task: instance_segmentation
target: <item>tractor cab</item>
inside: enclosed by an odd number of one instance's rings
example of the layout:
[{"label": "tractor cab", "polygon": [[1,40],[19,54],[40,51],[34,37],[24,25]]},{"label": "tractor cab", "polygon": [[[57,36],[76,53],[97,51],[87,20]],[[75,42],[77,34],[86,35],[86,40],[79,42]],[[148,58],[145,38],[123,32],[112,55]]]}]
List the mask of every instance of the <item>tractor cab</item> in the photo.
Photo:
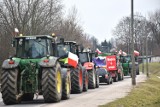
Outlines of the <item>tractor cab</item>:
[{"label": "tractor cab", "polygon": [[97,58],[97,53],[93,52],[91,52],[89,53],[90,59],[91,63],[96,56]]},{"label": "tractor cab", "polygon": [[15,57],[26,59],[35,59],[44,57],[48,55],[53,55],[53,51],[51,51],[52,49],[52,37],[48,35],[39,35],[35,36],[25,36],[15,37],[13,41],[13,45],[16,49],[16,53]]},{"label": "tractor cab", "polygon": [[90,53],[88,52],[80,52],[78,53],[81,64],[84,65],[84,63],[89,62],[91,62],[90,55]]},{"label": "tractor cab", "polygon": [[125,56],[120,56],[121,62],[123,63],[127,63],[131,62],[131,55],[127,55]]},{"label": "tractor cab", "polygon": [[64,57],[68,56],[69,51],[70,52],[76,54],[76,48],[77,50],[76,46],[77,48],[76,43],[75,41],[64,41],[64,39],[60,39],[60,42],[56,43],[57,51],[57,57]]}]

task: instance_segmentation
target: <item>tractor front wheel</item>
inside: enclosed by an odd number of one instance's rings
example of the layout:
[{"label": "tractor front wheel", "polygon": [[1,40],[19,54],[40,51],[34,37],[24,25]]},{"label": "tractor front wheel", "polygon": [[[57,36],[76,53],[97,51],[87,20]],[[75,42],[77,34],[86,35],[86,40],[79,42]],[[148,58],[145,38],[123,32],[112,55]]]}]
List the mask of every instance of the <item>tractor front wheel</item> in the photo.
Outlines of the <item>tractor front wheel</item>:
[{"label": "tractor front wheel", "polygon": [[20,92],[19,90],[20,80],[18,69],[14,68],[15,69],[8,69],[2,70],[1,81],[1,88],[2,96],[4,104],[8,105],[20,103],[21,101],[21,96],[19,96]]},{"label": "tractor front wheel", "polygon": [[71,84],[70,73],[66,73],[64,76],[63,80],[63,84],[62,95],[62,99],[65,100],[70,98]]},{"label": "tractor front wheel", "polygon": [[99,88],[99,73],[100,72],[96,71],[96,88]]},{"label": "tractor front wheel", "polygon": [[81,70],[79,66],[78,68],[75,68],[71,69],[71,93],[81,93],[83,90],[83,75],[82,68]]},{"label": "tractor front wheel", "polygon": [[96,85],[96,75],[94,70],[90,70],[88,71],[89,79],[89,88],[91,89],[95,89]]},{"label": "tractor front wheel", "polygon": [[83,72],[83,91],[88,91],[88,73],[84,67]]},{"label": "tractor front wheel", "polygon": [[42,68],[42,91],[45,102],[50,103],[57,102],[61,100],[62,94],[62,81],[61,68],[59,64],[60,63],[56,63],[56,66],[51,68]]}]

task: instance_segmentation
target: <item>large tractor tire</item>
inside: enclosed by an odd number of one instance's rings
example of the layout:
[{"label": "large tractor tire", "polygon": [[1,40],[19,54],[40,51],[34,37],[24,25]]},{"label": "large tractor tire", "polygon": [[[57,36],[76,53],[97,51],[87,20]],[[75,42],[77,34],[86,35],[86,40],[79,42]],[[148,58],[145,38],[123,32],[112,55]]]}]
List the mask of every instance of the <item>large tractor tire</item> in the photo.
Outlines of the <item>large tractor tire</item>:
[{"label": "large tractor tire", "polygon": [[111,76],[110,80],[110,84],[114,83],[113,82],[113,78]]},{"label": "large tractor tire", "polygon": [[62,81],[61,68],[59,64],[60,63],[56,63],[56,66],[51,68],[42,68],[42,91],[44,99],[46,103],[51,103],[60,101],[62,97]]},{"label": "large tractor tire", "polygon": [[70,73],[63,73],[63,82],[62,86],[63,84],[62,95],[62,99],[65,100],[70,98],[71,86],[71,82]]},{"label": "large tractor tire", "polygon": [[27,94],[23,94],[22,99],[22,101],[32,101],[34,97],[34,93],[25,93]]},{"label": "large tractor tire", "polygon": [[1,91],[4,104],[9,105],[13,104],[17,104],[21,102],[21,97],[16,97],[19,96],[20,92],[19,90],[20,80],[18,69],[14,68],[15,69],[10,69],[2,70],[1,81]]},{"label": "large tractor tire", "polygon": [[114,82],[118,82],[118,74],[115,70],[115,77],[113,77]]},{"label": "large tractor tire", "polygon": [[84,92],[88,91],[88,73],[85,68],[82,69],[83,73],[83,91],[86,91]]},{"label": "large tractor tire", "polygon": [[122,75],[122,80],[124,80],[124,72]]},{"label": "large tractor tire", "polygon": [[96,71],[96,88],[99,88],[99,73],[100,72]]},{"label": "large tractor tire", "polygon": [[81,70],[79,66],[78,68],[73,69],[75,68],[71,69],[71,93],[81,93],[83,90],[83,75],[82,68]]},{"label": "large tractor tire", "polygon": [[118,79],[119,81],[123,80],[123,73],[118,73]]},{"label": "large tractor tire", "polygon": [[108,77],[109,77],[107,83],[109,85],[113,83],[113,80],[111,74],[109,72]]},{"label": "large tractor tire", "polygon": [[88,71],[89,81],[89,89],[95,89],[96,85],[96,74],[94,70],[90,70]]}]

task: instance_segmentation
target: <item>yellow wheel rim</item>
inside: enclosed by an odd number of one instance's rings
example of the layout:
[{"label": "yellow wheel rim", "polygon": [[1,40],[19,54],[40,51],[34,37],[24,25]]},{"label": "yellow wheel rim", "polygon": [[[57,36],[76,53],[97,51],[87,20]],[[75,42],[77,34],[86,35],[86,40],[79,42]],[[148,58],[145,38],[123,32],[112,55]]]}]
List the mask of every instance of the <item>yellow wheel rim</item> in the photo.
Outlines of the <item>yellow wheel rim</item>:
[{"label": "yellow wheel rim", "polygon": [[62,85],[61,74],[59,70],[57,73],[57,92],[60,93],[61,91],[61,85],[62,87],[61,83]]},{"label": "yellow wheel rim", "polygon": [[67,78],[66,85],[67,94],[71,93],[70,92],[70,82],[69,78]]}]

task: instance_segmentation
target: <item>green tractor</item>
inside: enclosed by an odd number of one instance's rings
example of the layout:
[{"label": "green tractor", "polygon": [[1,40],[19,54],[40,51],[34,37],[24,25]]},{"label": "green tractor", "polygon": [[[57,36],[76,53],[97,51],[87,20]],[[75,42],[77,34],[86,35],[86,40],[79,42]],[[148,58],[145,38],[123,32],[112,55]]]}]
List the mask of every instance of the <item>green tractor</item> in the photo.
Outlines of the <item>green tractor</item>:
[{"label": "green tractor", "polygon": [[[59,61],[62,67],[66,68],[70,71],[71,83],[71,93],[80,93],[84,91],[87,91],[88,89],[88,74],[86,70],[81,64],[78,59],[78,49],[75,41],[63,41],[65,40],[61,38],[59,43],[54,44],[53,42],[53,46],[57,47],[57,52],[56,54],[58,58],[59,56]],[[77,62],[73,60],[75,57],[77,57]],[[76,63],[77,63],[78,64],[74,64]],[[72,58],[73,56],[73,58],[72,60]]]},{"label": "green tractor", "polygon": [[[120,57],[123,69],[124,73],[124,76],[130,75],[131,77],[132,63],[131,55],[127,55],[123,56],[121,55]],[[134,56],[135,60],[136,74],[137,75],[139,75],[139,67],[138,60],[138,56]]]},{"label": "green tractor", "polygon": [[[57,102],[61,100],[63,98],[68,98],[68,97],[70,93],[68,88],[69,84],[63,87],[62,83],[65,82],[62,80],[67,80],[69,76],[69,75],[65,74],[61,68],[61,65],[60,65],[57,57],[55,57],[52,43],[53,41],[53,37],[48,35],[39,35],[35,36],[23,36],[15,37],[13,41],[13,46],[15,47],[16,51],[16,55],[13,57],[11,57],[3,62],[2,66],[1,83],[1,91],[4,104],[8,105],[20,103],[22,101],[32,101],[34,97],[34,93],[38,97],[39,94],[42,94],[44,98],[44,101],[48,103]],[[65,91],[66,92],[62,94],[62,90],[63,92]]]},{"label": "green tractor", "polygon": [[131,68],[132,70],[131,66],[131,62],[132,64],[131,59],[131,55],[128,55],[124,56],[120,56],[121,61],[123,69],[124,75],[124,76],[131,75]]}]

